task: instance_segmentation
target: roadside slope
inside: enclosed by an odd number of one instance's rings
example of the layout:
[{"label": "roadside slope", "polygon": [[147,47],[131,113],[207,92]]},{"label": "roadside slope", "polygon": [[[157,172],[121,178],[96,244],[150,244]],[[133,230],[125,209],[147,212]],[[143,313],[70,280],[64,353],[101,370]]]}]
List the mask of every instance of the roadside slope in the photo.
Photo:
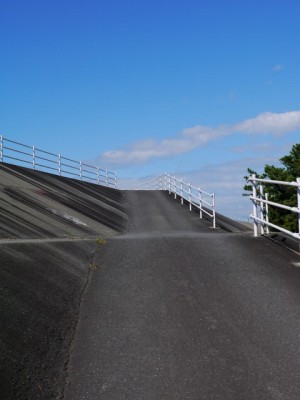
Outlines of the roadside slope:
[{"label": "roadside slope", "polygon": [[89,267],[96,249],[95,241],[59,241],[51,240],[37,243],[12,243],[0,244],[1,263],[0,274],[0,387],[1,399],[9,400],[48,399],[56,399],[60,397],[62,391],[69,348],[76,324],[81,297],[87,281],[89,272]]},{"label": "roadside slope", "polygon": [[22,167],[5,164],[0,164],[0,238],[16,238],[83,237],[97,236],[101,235],[108,236],[113,235],[126,229],[127,223],[127,218],[123,203],[123,195],[121,191],[106,187],[29,169]]},{"label": "roadside slope", "polygon": [[95,256],[102,249],[96,237],[112,237],[127,229],[127,218],[122,192],[117,190],[7,164],[0,164],[0,357],[0,397],[6,400],[51,399],[61,398],[65,376],[65,367],[68,361],[70,344],[75,330],[82,295],[87,284]]}]

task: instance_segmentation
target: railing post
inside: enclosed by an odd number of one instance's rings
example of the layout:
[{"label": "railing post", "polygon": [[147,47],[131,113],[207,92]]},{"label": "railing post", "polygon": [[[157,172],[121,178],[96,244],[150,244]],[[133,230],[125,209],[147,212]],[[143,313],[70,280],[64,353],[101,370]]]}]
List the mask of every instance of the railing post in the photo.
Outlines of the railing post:
[{"label": "railing post", "polygon": [[297,190],[297,199],[298,215],[298,233],[300,236],[300,177],[298,177],[296,181],[298,185]]},{"label": "railing post", "polygon": [[97,183],[100,184],[99,168],[99,166],[97,166],[97,173],[96,171],[97,177]]},{"label": "railing post", "polygon": [[166,192],[167,188],[167,174],[165,171],[164,178],[164,189]]},{"label": "railing post", "polygon": [[[260,205],[260,218],[263,222],[264,220],[264,204],[261,200]],[[259,191],[260,199],[263,200],[264,198],[264,192],[263,185],[260,184],[259,187]],[[265,231],[265,224],[262,222],[260,225],[261,231],[261,235],[264,235]]]},{"label": "railing post", "polygon": [[192,200],[191,193],[191,182],[189,182],[189,211],[192,211],[192,207],[191,200],[192,202],[191,198]]},{"label": "railing post", "polygon": [[201,220],[203,218],[202,207],[202,196],[201,187],[199,187],[199,201],[200,212],[199,214]]},{"label": "railing post", "polygon": [[106,186],[108,187],[109,186],[108,171],[109,170],[105,170],[105,174]]},{"label": "railing post", "polygon": [[80,161],[80,180],[82,180],[82,161]]},{"label": "railing post", "polygon": [[61,156],[62,155],[58,154],[58,173],[60,177],[61,175]]},{"label": "railing post", "polygon": [[[269,220],[269,206],[267,202],[265,205],[265,221],[267,222],[266,229],[266,233],[269,234],[269,224],[268,226]],[[268,193],[265,193],[265,200],[268,201]]]},{"label": "railing post", "polygon": [[1,133],[0,138],[0,161],[2,164],[3,160],[3,148],[4,150],[3,141],[3,136]]},{"label": "railing post", "polygon": [[212,201],[213,217],[213,228],[216,228],[216,220],[215,205],[215,195],[213,192],[212,197]]},{"label": "railing post", "polygon": [[181,205],[183,205],[183,180],[181,177],[180,195],[181,197]]},{"label": "railing post", "polygon": [[[253,211],[254,233],[254,237],[257,237],[258,235],[258,230],[257,215],[257,203],[255,199],[256,199],[257,195],[256,183],[254,180],[251,181],[252,185],[252,192],[253,200],[252,198],[253,206]],[[254,178],[255,180],[256,175],[254,174],[251,176],[253,180]]]},{"label": "railing post", "polygon": [[163,175],[160,175],[159,178],[158,183],[158,187],[157,185],[158,190],[163,190]]},{"label": "railing post", "polygon": [[34,171],[35,169],[35,146],[32,146],[32,164]]},{"label": "railing post", "polygon": [[117,177],[115,172],[114,174],[114,186],[116,189],[117,185]]},{"label": "railing post", "polygon": [[174,199],[177,199],[177,187],[176,183],[176,179],[175,175],[173,180],[174,188]]},{"label": "railing post", "polygon": [[169,194],[171,194],[171,176],[169,173],[168,178],[168,182]]}]

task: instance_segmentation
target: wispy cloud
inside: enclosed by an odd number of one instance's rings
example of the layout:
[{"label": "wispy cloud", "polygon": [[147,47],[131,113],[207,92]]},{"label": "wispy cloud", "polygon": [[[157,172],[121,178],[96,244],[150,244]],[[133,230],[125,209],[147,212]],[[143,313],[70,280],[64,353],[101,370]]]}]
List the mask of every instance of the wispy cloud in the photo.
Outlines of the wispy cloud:
[{"label": "wispy cloud", "polygon": [[159,141],[155,140],[145,140],[134,143],[125,148],[105,152],[99,157],[99,161],[104,164],[114,166],[119,166],[143,164],[154,158],[164,158],[186,153],[198,147],[204,146],[205,144],[236,133],[251,135],[264,135],[269,134],[277,136],[300,129],[300,111],[291,111],[293,112],[277,113],[268,112],[262,113],[253,118],[247,119],[234,124],[221,125],[217,127],[204,126],[200,125],[185,129],[173,138],[164,139]]},{"label": "wispy cloud", "polygon": [[285,66],[282,64],[278,64],[274,66],[272,70],[274,71],[272,72],[280,72],[285,69]]},{"label": "wispy cloud", "polygon": [[264,142],[258,142],[260,143],[253,142],[252,144],[246,143],[248,144],[233,147],[230,149],[233,153],[238,154],[245,155],[249,155],[249,153],[254,154],[258,156],[262,154],[267,155],[278,154],[278,157],[282,156],[285,152],[289,153],[291,146],[290,142],[286,142],[283,146],[282,142],[276,144],[275,145],[273,141],[268,141]]}]

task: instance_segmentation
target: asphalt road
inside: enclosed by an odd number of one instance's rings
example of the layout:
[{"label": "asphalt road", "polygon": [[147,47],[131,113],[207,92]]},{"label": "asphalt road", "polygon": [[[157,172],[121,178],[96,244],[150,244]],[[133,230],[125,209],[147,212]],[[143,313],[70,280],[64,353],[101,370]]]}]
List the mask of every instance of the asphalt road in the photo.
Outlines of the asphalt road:
[{"label": "asphalt road", "polygon": [[78,325],[71,349],[64,396],[65,400],[148,400],[251,399],[298,400],[300,396],[300,261],[298,256],[266,238],[254,238],[248,233],[230,233],[220,229],[213,230],[209,221],[200,221],[198,216],[162,192],[126,192],[130,226],[129,231],[108,241],[95,258],[95,266],[82,300]]}]

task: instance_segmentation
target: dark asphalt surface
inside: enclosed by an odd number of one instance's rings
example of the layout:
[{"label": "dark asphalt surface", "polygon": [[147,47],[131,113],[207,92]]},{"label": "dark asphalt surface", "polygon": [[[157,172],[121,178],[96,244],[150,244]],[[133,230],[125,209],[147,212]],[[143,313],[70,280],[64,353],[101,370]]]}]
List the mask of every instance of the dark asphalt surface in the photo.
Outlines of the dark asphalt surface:
[{"label": "dark asphalt surface", "polygon": [[35,239],[48,238],[84,238],[94,236],[110,236],[123,231],[127,226],[127,217],[124,211],[121,191],[106,187],[59,176],[22,167],[0,163],[0,239],[31,238]]},{"label": "dark asphalt surface", "polygon": [[66,364],[69,358],[69,350],[78,318],[81,297],[93,267],[94,256],[100,249],[95,239],[102,236],[111,237],[127,228],[127,216],[124,209],[123,194],[117,190],[12,165],[0,163],[0,400],[33,400],[60,399],[65,385]]},{"label": "dark asphalt surface", "polygon": [[76,334],[72,344],[64,400],[167,400],[232,399],[295,400],[300,398],[300,283],[299,256],[265,238],[254,238],[248,233],[228,233],[221,229],[213,230],[209,221],[199,221],[198,216],[162,192],[126,192],[130,226],[129,231],[110,240],[95,258],[96,265],[82,300]]},{"label": "dark asphalt surface", "polygon": [[0,400],[34,400],[59,399],[63,390],[65,379],[65,367],[68,361],[70,344],[72,339],[77,321],[81,297],[88,279],[89,271],[89,266],[93,259],[93,255],[98,249],[94,240],[61,241],[50,240],[42,242],[0,243]]}]

